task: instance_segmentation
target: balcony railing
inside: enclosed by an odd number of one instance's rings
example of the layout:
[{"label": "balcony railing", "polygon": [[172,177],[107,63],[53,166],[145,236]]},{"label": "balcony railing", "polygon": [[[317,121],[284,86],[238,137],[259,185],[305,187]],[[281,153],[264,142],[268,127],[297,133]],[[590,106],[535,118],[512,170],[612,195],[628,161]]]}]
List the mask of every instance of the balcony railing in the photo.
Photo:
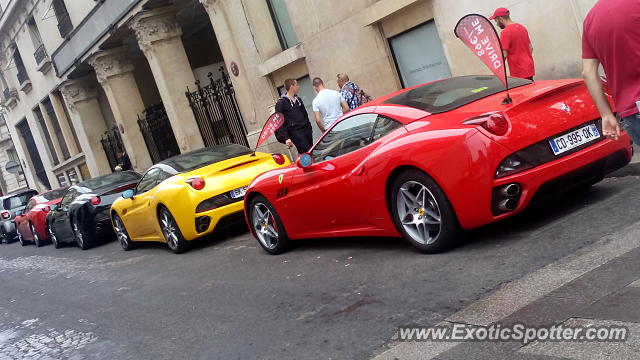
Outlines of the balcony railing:
[{"label": "balcony railing", "polygon": [[73,24],[72,26],[71,20],[68,13],[64,13],[59,20],[58,27],[61,37],[66,39],[67,37],[73,29]]},{"label": "balcony railing", "polygon": [[47,53],[43,43],[39,45],[34,54],[35,59],[37,64],[40,65],[47,56]]},{"label": "balcony railing", "polygon": [[11,95],[9,88],[7,87],[8,88],[4,88],[3,93],[3,97],[4,101],[10,100],[9,99]]}]

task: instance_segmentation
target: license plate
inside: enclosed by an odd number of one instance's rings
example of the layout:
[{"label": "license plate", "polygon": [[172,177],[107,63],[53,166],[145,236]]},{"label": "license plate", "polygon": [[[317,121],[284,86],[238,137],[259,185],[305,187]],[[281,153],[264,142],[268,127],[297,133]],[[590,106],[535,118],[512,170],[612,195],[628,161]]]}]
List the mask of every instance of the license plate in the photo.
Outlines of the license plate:
[{"label": "license plate", "polygon": [[238,188],[230,191],[230,196],[235,199],[238,198],[244,197],[246,193],[248,186],[243,186],[245,187]]},{"label": "license plate", "polygon": [[588,125],[555,138],[548,141],[555,156],[565,152],[600,138],[601,136],[595,124],[590,124]]}]

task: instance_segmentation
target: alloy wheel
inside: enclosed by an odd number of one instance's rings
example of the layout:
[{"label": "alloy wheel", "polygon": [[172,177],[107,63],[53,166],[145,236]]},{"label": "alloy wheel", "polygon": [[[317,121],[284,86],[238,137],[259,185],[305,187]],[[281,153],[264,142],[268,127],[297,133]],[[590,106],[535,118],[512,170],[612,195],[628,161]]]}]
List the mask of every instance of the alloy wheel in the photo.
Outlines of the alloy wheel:
[{"label": "alloy wheel", "polygon": [[34,243],[37,245],[35,246],[40,246],[41,242],[37,232],[33,224],[30,224],[30,229],[33,235],[34,241]]},{"label": "alloy wheel", "polygon": [[263,246],[269,249],[272,249],[276,247],[278,243],[278,231],[275,218],[267,206],[262,203],[256,203],[254,206],[252,216],[252,221],[255,232],[259,240]]},{"label": "alloy wheel", "polygon": [[442,221],[440,209],[434,196],[429,189],[419,182],[413,181],[406,181],[400,188],[397,195],[396,204],[396,209],[404,229],[413,240],[421,244],[429,245],[435,242],[440,234],[442,226]]},{"label": "alloy wheel", "polygon": [[83,246],[84,242],[84,236],[81,229],[79,227],[75,221],[72,225],[74,233],[78,242],[78,244],[81,248]]},{"label": "alloy wheel", "polygon": [[21,246],[25,246],[27,245],[26,242],[22,236],[22,235],[19,229],[16,229],[18,239]]},{"label": "alloy wheel", "polygon": [[163,233],[169,247],[173,250],[178,248],[178,241],[177,227],[173,219],[167,211],[162,211],[161,215],[161,219],[160,221]]},{"label": "alloy wheel", "polygon": [[48,227],[47,230],[51,239],[53,245],[57,248],[59,247],[59,244],[56,236],[54,232],[51,228],[52,227]]},{"label": "alloy wheel", "polygon": [[123,248],[127,248],[129,244],[129,239],[124,227],[124,225],[119,217],[115,216],[113,220],[114,222],[114,229],[119,242]]}]

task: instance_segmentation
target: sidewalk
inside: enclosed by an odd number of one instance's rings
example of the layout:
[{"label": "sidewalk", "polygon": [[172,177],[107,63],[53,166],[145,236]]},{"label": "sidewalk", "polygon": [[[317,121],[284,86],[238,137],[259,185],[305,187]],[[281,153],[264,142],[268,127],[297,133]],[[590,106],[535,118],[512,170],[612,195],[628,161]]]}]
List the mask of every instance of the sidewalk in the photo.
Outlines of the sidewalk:
[{"label": "sidewalk", "polygon": [[640,359],[640,222],[631,226],[605,237],[575,253],[518,280],[507,284],[489,296],[452,315],[439,325],[449,325],[456,323],[486,326],[497,323],[507,326],[516,323],[523,323],[529,326],[541,326],[562,325],[567,326],[626,326],[630,334],[626,342],[587,342],[537,341],[524,345],[520,342],[447,342],[443,341],[397,342],[386,351],[374,358],[374,360],[391,360],[428,359],[451,360],[488,359],[494,360],[573,359],[585,360],[598,359]]}]

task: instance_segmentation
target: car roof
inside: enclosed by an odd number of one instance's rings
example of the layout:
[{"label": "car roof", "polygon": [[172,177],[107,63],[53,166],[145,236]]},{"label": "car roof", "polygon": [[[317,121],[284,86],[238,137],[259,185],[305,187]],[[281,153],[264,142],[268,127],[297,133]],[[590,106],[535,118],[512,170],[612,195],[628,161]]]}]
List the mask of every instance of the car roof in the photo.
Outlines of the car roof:
[{"label": "car roof", "polygon": [[38,194],[38,191],[33,189],[24,189],[26,190],[22,190],[14,192],[4,196],[0,197],[0,200],[4,200],[4,199],[16,196],[22,195],[26,193],[34,193]]}]

